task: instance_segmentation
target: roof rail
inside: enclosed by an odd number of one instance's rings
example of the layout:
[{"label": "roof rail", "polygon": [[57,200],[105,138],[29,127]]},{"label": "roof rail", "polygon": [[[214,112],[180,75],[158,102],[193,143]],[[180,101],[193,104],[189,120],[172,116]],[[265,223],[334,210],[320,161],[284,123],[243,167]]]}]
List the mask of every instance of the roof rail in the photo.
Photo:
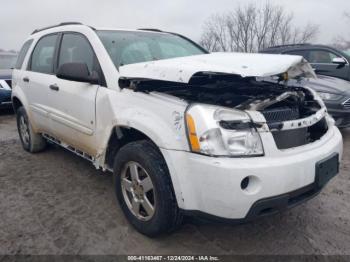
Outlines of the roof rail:
[{"label": "roof rail", "polygon": [[78,22],[62,22],[64,23],[59,23],[61,24],[51,26],[38,29],[34,30],[32,33],[32,35],[41,31],[42,31],[53,28],[67,25],[83,25],[82,23]]},{"label": "roof rail", "polygon": [[160,32],[164,32],[162,30],[153,28],[140,28],[136,30],[140,30],[145,31]]},{"label": "roof rail", "polygon": [[268,49],[279,48],[286,47],[301,46],[308,46],[312,44],[308,43],[300,43],[298,44],[291,44],[279,45],[268,47]]}]

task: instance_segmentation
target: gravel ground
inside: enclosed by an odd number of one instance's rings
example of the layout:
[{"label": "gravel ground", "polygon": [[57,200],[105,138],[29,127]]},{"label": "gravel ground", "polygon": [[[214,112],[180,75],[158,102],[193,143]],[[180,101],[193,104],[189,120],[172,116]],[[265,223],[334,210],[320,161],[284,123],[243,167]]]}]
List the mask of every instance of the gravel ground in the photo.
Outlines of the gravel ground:
[{"label": "gravel ground", "polygon": [[9,113],[1,113],[0,118],[0,254],[210,254],[214,255],[224,254],[350,254],[350,180],[349,176],[350,164],[350,130],[343,130],[345,151],[340,175],[333,179],[318,197],[289,211],[251,223],[236,226],[207,223],[194,219],[188,219],[180,230],[169,236],[154,239],[150,239],[139,234],[128,224],[115,200],[110,175],[95,170],[90,163],[60,148],[52,147],[42,153],[33,155],[23,151],[18,138],[14,116]]}]

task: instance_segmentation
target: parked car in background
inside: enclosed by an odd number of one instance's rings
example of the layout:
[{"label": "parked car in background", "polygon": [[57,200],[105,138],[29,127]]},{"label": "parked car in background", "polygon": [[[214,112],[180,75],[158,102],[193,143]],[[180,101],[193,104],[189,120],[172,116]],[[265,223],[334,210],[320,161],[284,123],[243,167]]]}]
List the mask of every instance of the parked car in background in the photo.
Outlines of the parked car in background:
[{"label": "parked car in background", "polygon": [[[303,79],[305,84],[313,88],[320,96],[324,101],[330,114],[335,120],[337,126],[342,128],[350,126],[350,82],[342,79],[324,75],[320,74],[320,69],[315,71],[319,74],[317,79]],[[272,47],[261,51],[261,53],[283,54],[294,55],[298,55],[302,56],[307,59],[314,55],[315,45],[304,45],[293,45]],[[316,68],[322,65],[313,63],[315,64],[312,65]],[[325,50],[329,47],[322,46]],[[345,64],[345,68],[349,68],[349,66]],[[324,55],[326,51],[322,51]]]},{"label": "parked car in background", "polygon": [[12,68],[14,68],[17,59],[17,55],[16,53],[8,52],[1,51],[0,54],[0,108],[9,107],[11,106],[11,93],[12,79],[11,81]]},{"label": "parked car in background", "polygon": [[303,84],[314,89],[324,101],[329,113],[335,120],[336,125],[341,128],[350,127],[350,82],[337,78],[322,75],[318,75],[318,79],[310,79],[306,78],[302,80]]},{"label": "parked car in background", "polygon": [[312,66],[317,74],[326,75],[335,77],[350,81],[350,66],[349,68],[350,55],[347,53],[332,47],[324,45],[302,44],[296,44],[294,45],[285,45],[270,47],[266,49],[261,50],[260,53],[279,54],[299,55],[304,57]]}]

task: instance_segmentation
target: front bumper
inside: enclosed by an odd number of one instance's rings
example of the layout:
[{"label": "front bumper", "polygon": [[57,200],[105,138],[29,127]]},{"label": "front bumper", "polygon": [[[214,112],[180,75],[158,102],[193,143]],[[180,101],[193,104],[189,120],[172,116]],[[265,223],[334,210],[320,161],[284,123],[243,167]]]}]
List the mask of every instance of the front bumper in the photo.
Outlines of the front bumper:
[{"label": "front bumper", "polygon": [[[271,134],[266,132],[262,137],[267,154],[263,157],[241,158],[215,158],[187,152],[161,149],[168,165],[179,207],[187,212],[198,212],[221,218],[233,220],[251,219],[259,215],[274,212],[288,206],[293,206],[302,200],[306,200],[315,195],[320,189],[314,186],[316,163],[335,153],[342,155],[342,137],[337,127],[331,127],[327,133],[318,141],[307,145],[285,150],[277,150]],[[245,177],[251,177],[251,182],[248,188],[242,190],[241,185]],[[270,203],[265,208],[263,203]],[[276,205],[270,205],[274,202],[274,198]]]},{"label": "front bumper", "polygon": [[259,200],[253,204],[248,213],[244,218],[226,218],[220,217],[199,211],[195,210],[183,210],[183,213],[188,216],[194,216],[202,218],[206,220],[213,221],[228,223],[233,223],[235,224],[248,222],[259,218],[277,213],[290,208],[294,207],[307,201],[311,199],[319,194],[322,188],[318,187],[316,183],[313,183],[310,185],[302,188],[288,193]]}]

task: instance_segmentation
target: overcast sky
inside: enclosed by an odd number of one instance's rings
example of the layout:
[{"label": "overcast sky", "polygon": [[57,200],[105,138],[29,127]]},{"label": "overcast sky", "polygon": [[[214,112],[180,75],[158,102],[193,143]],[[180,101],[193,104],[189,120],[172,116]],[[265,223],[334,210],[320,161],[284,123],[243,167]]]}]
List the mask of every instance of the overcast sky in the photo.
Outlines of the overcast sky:
[{"label": "overcast sky", "polygon": [[[233,10],[236,6],[249,2],[249,0],[125,0],[8,0],[1,0],[0,9],[0,48],[7,49],[19,49],[27,36],[36,28],[43,27],[65,21],[79,21],[94,26],[131,28],[150,27],[181,33],[197,41],[199,40],[203,23],[212,13],[222,13],[229,10]],[[338,35],[350,35],[349,23],[343,17],[344,11],[350,11],[350,0],[269,0],[283,6],[289,11],[294,13],[296,26],[302,26],[309,22],[320,25],[320,32],[317,43],[330,43]],[[263,2],[259,0],[252,1]]]}]

